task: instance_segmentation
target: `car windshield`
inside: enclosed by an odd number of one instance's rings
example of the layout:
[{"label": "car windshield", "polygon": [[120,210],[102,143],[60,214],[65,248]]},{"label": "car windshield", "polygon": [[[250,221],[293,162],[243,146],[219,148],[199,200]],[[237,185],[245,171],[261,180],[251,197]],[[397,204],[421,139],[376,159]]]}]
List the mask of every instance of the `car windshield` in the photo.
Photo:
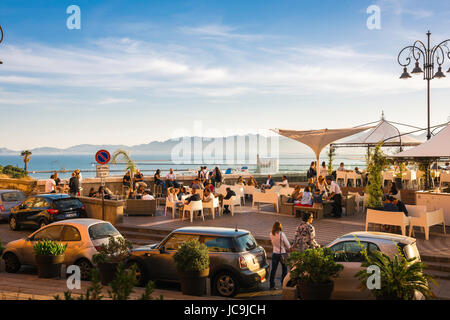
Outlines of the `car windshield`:
[{"label": "car windshield", "polygon": [[74,209],[82,207],[82,204],[80,200],[76,199],[66,198],[68,199],[63,199],[54,201],[54,203],[55,209],[62,210],[64,210],[72,208]]},{"label": "car windshield", "polygon": [[1,196],[1,200],[4,202],[20,202],[24,200],[25,198],[24,194],[20,192],[6,192],[8,193],[3,193]]},{"label": "car windshield", "polygon": [[248,251],[255,249],[257,246],[256,240],[255,240],[251,234],[245,234],[236,238],[237,251],[239,252]]},{"label": "car windshield", "polygon": [[102,239],[107,238],[111,236],[115,236],[120,235],[119,231],[116,230],[114,226],[109,223],[99,223],[89,227],[89,232],[88,230],[91,239],[94,240]]}]

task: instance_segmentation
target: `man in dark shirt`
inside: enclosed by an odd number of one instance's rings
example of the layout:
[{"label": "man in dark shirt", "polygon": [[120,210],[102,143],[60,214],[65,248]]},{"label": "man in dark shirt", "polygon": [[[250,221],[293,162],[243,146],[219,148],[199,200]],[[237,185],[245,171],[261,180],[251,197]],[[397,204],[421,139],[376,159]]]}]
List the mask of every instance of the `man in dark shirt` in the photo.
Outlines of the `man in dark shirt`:
[{"label": "man in dark shirt", "polygon": [[[227,193],[223,199],[226,200],[230,199],[231,197],[236,196],[236,193],[228,187],[227,186],[226,191]],[[224,205],[224,214],[229,214],[231,212],[228,205]]]},{"label": "man in dark shirt", "polygon": [[130,188],[131,184],[131,180],[130,173],[131,172],[127,171],[123,178],[123,184],[126,188]]},{"label": "man in dark shirt", "polygon": [[400,211],[404,212],[405,216],[408,216],[408,212],[404,203],[401,201],[391,196],[390,195],[390,199],[391,203],[395,205],[399,210]]},{"label": "man in dark shirt", "polygon": [[143,175],[140,171],[140,170],[137,169],[135,174],[134,175],[134,188],[136,188],[136,186],[140,183],[144,181],[144,179]]},{"label": "man in dark shirt", "polygon": [[199,194],[197,193],[196,189],[192,189],[192,195],[185,200],[185,204],[189,204],[192,201],[197,201],[201,200],[201,198]]},{"label": "man in dark shirt", "polygon": [[75,197],[78,195],[79,189],[79,181],[78,176],[74,173],[72,173],[72,176],[69,181],[69,193],[71,197]]},{"label": "man in dark shirt", "polygon": [[384,206],[383,207],[383,211],[398,212],[400,211],[398,207],[392,202],[393,197],[388,196],[388,197],[385,198]]}]

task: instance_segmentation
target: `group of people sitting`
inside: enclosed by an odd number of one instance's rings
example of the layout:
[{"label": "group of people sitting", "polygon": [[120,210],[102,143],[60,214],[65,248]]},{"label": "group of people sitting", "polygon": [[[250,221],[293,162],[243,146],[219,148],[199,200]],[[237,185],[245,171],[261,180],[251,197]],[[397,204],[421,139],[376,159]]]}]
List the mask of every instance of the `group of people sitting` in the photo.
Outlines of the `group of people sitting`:
[{"label": "group of people sitting", "polygon": [[313,176],[308,179],[308,185],[301,192],[301,186],[297,185],[288,200],[289,203],[293,203],[297,206],[312,207],[314,203],[322,203],[325,199],[333,201],[331,205],[333,209],[331,215],[337,218],[342,216],[342,192],[338,184],[329,176],[326,178],[319,176],[317,182]]}]

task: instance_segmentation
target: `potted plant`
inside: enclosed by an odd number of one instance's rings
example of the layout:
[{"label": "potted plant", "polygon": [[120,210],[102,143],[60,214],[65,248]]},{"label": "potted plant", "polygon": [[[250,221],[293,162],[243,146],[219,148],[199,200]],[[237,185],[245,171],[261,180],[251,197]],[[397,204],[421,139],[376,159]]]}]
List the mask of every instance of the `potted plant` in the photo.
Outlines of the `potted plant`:
[{"label": "potted plant", "polygon": [[104,285],[108,285],[114,280],[119,263],[122,262],[131,255],[132,244],[128,241],[121,237],[117,237],[110,236],[108,244],[102,244],[98,250],[98,253],[93,256],[93,261],[97,266],[99,270],[101,283]]},{"label": "potted plant", "polygon": [[336,277],[343,268],[341,264],[336,263],[333,251],[328,248],[316,248],[312,249],[308,249],[303,252],[292,252],[289,259],[289,264],[292,268],[290,273],[291,279],[297,282],[298,296],[303,300],[326,300],[330,299],[334,286],[332,278]]},{"label": "potted plant", "polygon": [[33,247],[35,254],[35,258],[38,269],[38,278],[54,278],[60,275],[61,266],[64,261],[65,253],[66,247],[67,249],[67,244],[63,244],[56,241],[50,240],[39,240]]},{"label": "potted plant", "polygon": [[369,151],[367,157],[367,165],[368,183],[365,192],[369,195],[367,204],[366,208],[377,209],[381,209],[383,206],[382,202],[383,194],[383,188],[382,172],[385,167],[387,163],[387,159],[381,150],[382,142],[381,142],[376,145],[373,151]]},{"label": "potted plant", "polygon": [[[372,251],[368,255],[367,249],[362,247],[361,253],[365,257],[365,261],[362,263],[362,267],[366,268],[370,266],[375,266],[379,268],[380,272],[380,288],[370,290],[377,300],[413,300],[416,292],[421,293],[425,298],[429,298],[433,296],[428,283],[429,280],[436,285],[436,281],[430,276],[422,272],[426,269],[426,265],[415,258],[406,259],[398,245],[398,254],[391,257],[379,251]],[[361,289],[365,290],[369,278],[372,274],[363,269],[355,275],[361,282]]]},{"label": "potted plant", "polygon": [[180,280],[182,292],[186,295],[202,296],[205,292],[206,284],[206,279],[209,275],[209,254],[208,249],[205,244],[203,244],[196,240],[192,240],[183,243],[174,255],[174,261]]}]

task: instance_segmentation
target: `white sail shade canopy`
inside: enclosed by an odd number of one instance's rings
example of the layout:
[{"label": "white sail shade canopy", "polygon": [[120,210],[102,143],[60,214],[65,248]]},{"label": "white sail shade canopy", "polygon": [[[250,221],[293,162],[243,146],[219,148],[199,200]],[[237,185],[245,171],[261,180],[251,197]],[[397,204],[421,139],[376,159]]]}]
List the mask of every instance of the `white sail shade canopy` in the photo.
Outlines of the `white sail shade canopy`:
[{"label": "white sail shade canopy", "polygon": [[429,140],[418,146],[391,156],[393,157],[402,158],[450,158],[450,122],[446,127],[439,132]]},{"label": "white sail shade canopy", "polygon": [[357,128],[329,129],[311,130],[304,131],[292,130],[278,129],[272,130],[281,135],[292,139],[305,144],[311,148],[314,152],[316,156],[317,162],[316,174],[320,173],[318,169],[319,164],[319,160],[321,151],[328,145],[335,141],[369,129],[374,127],[359,127]]}]

